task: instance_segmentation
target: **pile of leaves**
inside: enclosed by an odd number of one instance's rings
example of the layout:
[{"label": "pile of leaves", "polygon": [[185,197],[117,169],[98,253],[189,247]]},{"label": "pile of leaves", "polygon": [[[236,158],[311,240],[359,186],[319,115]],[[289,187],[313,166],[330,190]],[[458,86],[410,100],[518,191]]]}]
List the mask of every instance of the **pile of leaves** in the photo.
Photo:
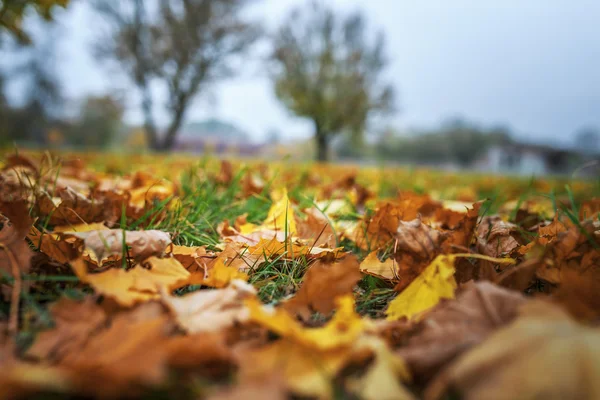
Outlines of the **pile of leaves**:
[{"label": "pile of leaves", "polygon": [[[357,172],[340,173],[340,167],[296,166],[280,169],[265,165],[207,161],[197,164],[153,158],[164,170],[121,171],[109,162],[96,169],[86,167],[84,158],[7,155],[0,172],[0,398],[45,398],[51,395],[98,398],[130,397],[179,398],[290,398],[431,399],[600,398],[600,238],[600,199],[594,198],[595,184],[576,182],[561,195],[553,190],[554,181],[538,181],[529,185],[551,190],[545,198],[519,195],[520,183],[503,178],[471,178],[471,186],[451,175],[424,187],[421,173],[397,172],[413,179],[413,190],[388,176]],[[479,199],[492,183],[511,198]],[[453,192],[452,200],[438,195],[443,188]]]}]

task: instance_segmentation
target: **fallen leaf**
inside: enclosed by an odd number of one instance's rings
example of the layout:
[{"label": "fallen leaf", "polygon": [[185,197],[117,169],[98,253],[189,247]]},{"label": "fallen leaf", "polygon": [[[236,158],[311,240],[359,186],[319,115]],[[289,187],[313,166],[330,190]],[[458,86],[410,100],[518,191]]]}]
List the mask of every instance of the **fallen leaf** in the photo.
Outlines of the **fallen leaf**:
[{"label": "fallen leaf", "polygon": [[406,387],[399,383],[400,379],[405,381],[410,380],[410,374],[403,359],[391,352],[383,340],[373,337],[369,337],[360,341],[360,345],[374,352],[375,357],[371,365],[362,377],[350,382],[351,391],[356,394],[362,399],[369,400],[407,400],[415,398]]},{"label": "fallen leaf", "polygon": [[425,392],[425,400],[441,399],[449,390],[464,399],[562,399],[566,398],[581,399],[600,399],[600,382],[597,378],[600,374],[600,330],[578,324],[561,309],[546,302],[535,302],[524,308],[522,315],[514,323],[503,328],[495,333],[482,344],[459,358],[437,376]]},{"label": "fallen leaf", "polygon": [[[25,201],[20,200],[12,202],[0,202],[0,275],[14,278],[16,282],[14,287],[19,294],[15,294],[17,301],[22,289],[21,284],[20,275],[28,272],[30,268],[31,260],[33,254],[28,244],[25,239],[31,225],[27,204]],[[10,298],[11,288],[2,284],[2,293],[5,298]],[[11,299],[12,303],[16,299]]]},{"label": "fallen leaf", "polygon": [[192,274],[189,278],[189,284],[196,285],[203,285],[218,288],[223,288],[229,285],[232,281],[236,280],[247,281],[249,277],[245,272],[241,272],[237,268],[225,265],[222,259],[218,258],[212,267]]},{"label": "fallen leaf", "polygon": [[207,290],[202,290],[179,297],[163,295],[162,300],[168,307],[175,318],[178,325],[189,333],[218,332],[237,323],[247,322],[251,314],[244,304],[244,300],[256,297],[256,291],[253,286],[243,281],[234,280],[225,289]]},{"label": "fallen leaf", "polygon": [[386,311],[387,319],[394,320],[404,317],[411,319],[419,316],[422,312],[427,310],[434,306],[442,299],[449,299],[454,298],[454,293],[457,286],[454,276],[455,269],[454,266],[455,256],[449,255],[438,255],[431,263],[420,275],[416,278],[395,298],[390,302]]},{"label": "fallen leaf", "polygon": [[333,262],[327,262],[318,260],[309,267],[304,276],[303,282],[300,288],[294,297],[284,303],[283,307],[290,312],[298,314],[306,321],[314,311],[326,315],[330,313],[335,309],[335,300],[338,296],[351,295],[353,289],[362,276],[359,270],[359,264],[357,258],[353,255],[348,255],[344,258]]},{"label": "fallen leaf", "polygon": [[377,255],[377,251],[369,253],[369,255],[360,263],[360,271],[364,273],[388,280],[397,280],[398,276],[397,272],[398,266],[393,257],[388,257],[385,262],[380,261]]},{"label": "fallen leaf", "polygon": [[289,337],[306,346],[324,350],[332,349],[349,345],[370,325],[369,321],[361,319],[354,311],[354,298],[350,295],[336,298],[337,310],[333,317],[324,327],[305,329],[284,309],[280,308],[274,310],[263,307],[256,299],[249,298],[246,303],[250,311],[250,320],[284,337]]},{"label": "fallen leaf", "polygon": [[394,259],[398,266],[398,273],[399,281],[394,289],[400,292],[405,288],[430,264],[441,249],[440,245],[445,239],[447,235],[423,223],[420,218],[409,221],[400,221],[396,234],[396,241],[394,245]]},{"label": "fallen leaf", "polygon": [[158,385],[167,377],[168,355],[164,344],[172,328],[168,319],[163,313],[159,304],[148,303],[130,312],[122,313],[113,318],[109,327],[95,334],[81,349],[66,354],[60,364],[61,368],[69,371],[73,387],[77,392],[98,395],[105,397],[123,396],[127,393],[133,394],[139,391],[140,387]]},{"label": "fallen leaf", "polygon": [[333,248],[337,246],[336,236],[331,223],[325,215],[319,210],[315,208],[303,210],[307,217],[304,221],[299,219],[296,223],[297,229],[297,237],[306,241],[306,243],[312,247],[326,247]]},{"label": "fallen leaf", "polygon": [[484,341],[491,333],[512,321],[517,315],[517,309],[528,300],[518,292],[506,290],[491,283],[483,281],[469,284],[457,295],[456,299],[440,303],[423,317],[412,331],[410,337],[404,346],[398,350],[398,354],[406,361],[416,379],[426,381],[436,374],[441,368],[464,352]]},{"label": "fallen leaf", "polygon": [[[100,230],[77,233],[73,235],[84,240],[85,247],[94,253],[99,261],[111,256],[122,256],[126,254],[135,259],[142,260],[152,256],[157,256],[163,254],[168,246],[171,242],[170,234],[166,232],[156,230],[136,231],[125,231],[118,229],[113,229],[109,230]],[[124,243],[128,248],[123,248]]]},{"label": "fallen leaf", "polygon": [[41,252],[45,254],[50,258],[60,263],[66,263],[78,255],[77,247],[81,244],[82,240],[74,237],[64,237],[61,235],[52,233],[50,234],[45,234],[41,232],[36,228],[32,226],[27,236],[28,239],[32,242],[33,246]]},{"label": "fallen leaf", "polygon": [[137,303],[159,298],[160,288],[174,289],[187,284],[190,276],[189,272],[183,268],[179,262],[172,258],[160,259],[152,256],[144,263],[151,268],[147,269],[139,265],[129,270],[114,268],[98,273],[88,273],[85,261],[81,258],[71,261],[72,268],[81,281],[92,286],[96,292],[114,299],[122,306],[129,307]]},{"label": "fallen leaf", "polygon": [[517,226],[511,223],[505,222],[499,217],[485,216],[479,224],[476,231],[478,247],[480,253],[491,257],[499,257],[507,255],[521,245],[512,235],[516,232]]},{"label": "fallen leaf", "polygon": [[54,323],[54,328],[40,333],[37,337],[35,342],[27,351],[28,356],[47,361],[59,361],[67,354],[80,350],[95,332],[106,320],[106,316],[102,309],[96,304],[94,298],[88,298],[80,302],[66,298],[62,298],[51,305],[50,310]]},{"label": "fallen leaf", "polygon": [[279,197],[278,200],[274,201],[269,210],[267,217],[261,226],[256,226],[252,224],[248,223],[240,227],[240,232],[243,234],[247,234],[265,229],[266,230],[275,230],[287,232],[290,237],[297,231],[296,226],[295,217],[292,205],[288,197],[286,189],[283,189],[279,196],[275,195],[273,197]]}]

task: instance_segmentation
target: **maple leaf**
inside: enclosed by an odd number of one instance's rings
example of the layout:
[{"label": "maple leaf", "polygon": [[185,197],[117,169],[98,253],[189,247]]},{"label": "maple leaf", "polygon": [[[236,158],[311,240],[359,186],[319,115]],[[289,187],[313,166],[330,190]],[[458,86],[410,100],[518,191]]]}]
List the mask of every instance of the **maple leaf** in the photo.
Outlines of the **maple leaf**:
[{"label": "maple leaf", "polygon": [[304,279],[300,288],[294,297],[284,303],[283,307],[290,312],[300,314],[306,321],[313,311],[326,315],[335,310],[335,299],[339,296],[351,294],[353,289],[362,276],[359,270],[359,263],[355,256],[349,255],[342,259],[331,263],[319,260],[312,264],[304,275]]},{"label": "maple leaf", "polygon": [[398,280],[398,274],[397,272],[398,266],[396,262],[393,257],[388,257],[385,262],[380,261],[377,255],[377,251],[373,251],[361,262],[360,267],[360,271],[366,274],[372,275],[383,279],[390,280]]},{"label": "maple leaf", "polygon": [[292,236],[296,231],[296,226],[295,217],[292,205],[288,197],[285,187],[279,194],[274,194],[273,198],[278,198],[278,200],[274,201],[269,210],[267,217],[262,225],[258,226],[248,223],[240,227],[240,231],[243,235],[262,230],[277,230],[287,232],[287,236]]},{"label": "maple leaf", "polygon": [[94,199],[90,199],[85,195],[75,191],[70,187],[57,189],[53,198],[47,193],[42,192],[38,197],[36,205],[40,214],[48,218],[48,222],[52,225],[75,225],[84,222],[102,222],[105,218],[106,206],[104,202]]},{"label": "maple leaf", "polygon": [[285,338],[257,349],[251,349],[243,351],[238,355],[239,365],[238,379],[243,383],[256,381],[263,382],[268,380],[272,375],[281,375],[287,389],[299,395],[328,399],[332,397],[332,388],[331,381],[348,361],[350,354],[345,348],[322,351],[316,351],[290,339]]},{"label": "maple leaf", "polygon": [[51,305],[50,310],[54,323],[54,329],[41,332],[37,337],[35,342],[27,351],[28,356],[40,359],[49,360],[60,360],[68,353],[79,350],[90,338],[95,331],[104,324],[107,318],[104,312],[96,303],[94,299],[88,298],[81,302],[76,301],[65,298],[62,298]]},{"label": "maple leaf", "polygon": [[189,270],[195,267],[200,267],[201,269],[205,259],[212,259],[212,253],[207,252],[206,247],[192,247],[176,245],[172,245],[167,247],[166,254],[171,256],[181,263],[183,267],[187,270]]},{"label": "maple leaf", "polygon": [[[8,202],[0,202],[0,274],[6,277],[12,277],[15,282],[9,286],[2,284],[0,287],[3,297],[11,299],[11,314],[13,314],[12,326],[17,323],[15,312],[19,311],[17,305],[22,287],[21,275],[29,271],[33,253],[25,239],[32,222],[29,213],[28,207],[26,202],[22,200]],[[10,329],[16,329],[15,325]]]},{"label": "maple leaf", "polygon": [[457,286],[454,276],[455,269],[453,264],[456,257],[451,255],[438,255],[431,263],[428,267],[423,270],[420,275],[416,278],[395,298],[389,303],[386,313],[388,319],[392,320],[404,317],[411,319],[434,306],[442,299],[449,299],[454,298],[454,293]]},{"label": "maple leaf", "polygon": [[303,210],[307,217],[304,221],[299,219],[296,223],[298,230],[297,234],[298,238],[303,239],[310,245],[314,247],[322,247],[324,246],[332,248],[336,246],[336,235],[330,222],[326,216],[319,210],[315,208]]},{"label": "maple leaf", "polygon": [[441,399],[449,390],[465,399],[488,399],[543,398],[554,399],[567,398],[590,399],[600,398],[600,384],[596,377],[600,376],[600,329],[577,324],[561,309],[546,302],[536,301],[523,308],[521,315],[514,323],[499,330],[483,343],[458,359],[437,376],[425,392],[425,400]]},{"label": "maple leaf", "polygon": [[479,224],[476,231],[478,247],[480,252],[485,255],[492,257],[499,257],[510,254],[515,249],[521,245],[512,235],[516,232],[517,226],[511,223],[505,222],[499,217],[485,216]]},{"label": "maple leaf", "polygon": [[156,230],[136,231],[125,231],[118,229],[113,229],[109,230],[99,230],[76,233],[72,234],[84,240],[85,247],[91,251],[96,257],[99,262],[111,256],[122,256],[127,254],[131,257],[136,259],[141,260],[164,253],[167,247],[171,242],[170,234],[166,232]]},{"label": "maple leaf", "polygon": [[216,262],[210,269],[206,269],[192,274],[189,279],[189,284],[198,285],[203,285],[218,288],[223,288],[229,285],[234,280],[248,281],[248,275],[234,267],[226,266],[221,258],[217,258]]},{"label": "maple leaf", "polygon": [[[128,313],[121,313],[113,318],[109,327],[95,334],[77,351],[72,351],[65,355],[60,363],[61,368],[69,372],[72,387],[82,394],[100,394],[105,397],[122,396],[129,391],[135,393],[141,385],[146,386],[159,384],[166,378],[168,357],[165,344],[170,323],[157,303],[149,303]],[[99,380],[103,385],[98,385]]]},{"label": "maple leaf", "polygon": [[202,290],[179,297],[163,295],[162,301],[167,305],[180,327],[191,333],[215,332],[231,326],[238,322],[242,323],[250,320],[250,313],[244,304],[245,299],[254,298],[256,291],[253,286],[243,281],[233,280],[229,286],[223,289],[209,290]]},{"label": "maple leaf", "polygon": [[398,352],[407,363],[416,378],[422,381],[427,380],[438,372],[440,368],[450,362],[462,353],[482,342],[497,329],[511,322],[517,315],[517,309],[527,301],[525,297],[518,292],[507,290],[485,281],[467,284],[454,300],[440,303],[425,315],[412,330],[406,343]]},{"label": "maple leaf", "polygon": [[172,258],[159,259],[155,257],[151,257],[144,262],[150,269],[138,265],[129,270],[114,268],[98,273],[88,273],[85,261],[81,258],[71,261],[72,268],[81,281],[90,285],[99,293],[108,296],[116,301],[121,305],[127,307],[133,306],[135,303],[158,299],[162,287],[171,290],[183,286],[189,281],[190,273],[182,267],[178,261]]},{"label": "maple leaf", "polygon": [[323,350],[332,349],[349,345],[370,325],[367,320],[363,320],[354,312],[354,298],[350,295],[345,295],[336,299],[337,310],[333,317],[324,327],[307,329],[303,328],[288,312],[280,308],[268,311],[255,299],[251,298],[245,301],[250,313],[250,319],[259,324],[282,336],[291,338],[307,346]]},{"label": "maple leaf", "polygon": [[390,352],[384,341],[375,337],[369,337],[361,340],[359,345],[373,352],[375,357],[371,365],[362,377],[354,380],[349,383],[352,392],[358,394],[361,399],[370,400],[409,400],[415,398],[404,386],[399,383],[399,377],[406,381],[410,379],[410,375],[402,358]]},{"label": "maple leaf", "polygon": [[60,263],[66,263],[77,256],[78,252],[76,248],[81,243],[81,239],[72,236],[64,237],[60,234],[44,234],[32,225],[27,236],[27,237],[32,243],[34,247],[52,259]]}]

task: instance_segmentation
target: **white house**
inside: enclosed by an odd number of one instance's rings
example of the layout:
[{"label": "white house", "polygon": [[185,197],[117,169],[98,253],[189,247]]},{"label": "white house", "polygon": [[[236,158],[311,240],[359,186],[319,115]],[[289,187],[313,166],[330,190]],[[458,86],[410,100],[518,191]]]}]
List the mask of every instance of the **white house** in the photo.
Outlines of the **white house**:
[{"label": "white house", "polygon": [[563,149],[558,149],[547,146],[512,143],[513,144],[498,145],[491,147],[476,163],[477,168],[483,171],[497,173],[523,175],[535,175],[564,174],[569,173],[572,166],[573,161],[581,157],[577,152]]}]

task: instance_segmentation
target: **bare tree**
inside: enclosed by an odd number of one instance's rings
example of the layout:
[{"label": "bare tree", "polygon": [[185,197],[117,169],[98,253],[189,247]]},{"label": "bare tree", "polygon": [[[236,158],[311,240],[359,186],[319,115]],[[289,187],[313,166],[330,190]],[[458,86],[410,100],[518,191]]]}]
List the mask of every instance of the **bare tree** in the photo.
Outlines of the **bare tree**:
[{"label": "bare tree", "polygon": [[[172,147],[186,112],[191,102],[208,84],[232,75],[232,59],[243,54],[259,36],[259,30],[256,24],[244,20],[241,16],[241,11],[251,0],[133,0],[129,1],[115,0],[96,0],[95,7],[110,24],[108,36],[99,39],[95,54],[101,59],[111,59],[117,61],[140,92],[145,129],[150,146],[156,150],[165,150]],[[155,81],[166,85],[168,97],[166,106],[170,114],[170,120],[163,135],[158,132],[153,112],[155,101],[150,87]]]},{"label": "bare tree", "polygon": [[277,97],[296,115],[308,118],[313,121],[318,160],[325,162],[328,158],[330,138],[334,135],[345,131],[357,137],[364,132],[370,115],[374,112],[390,112],[393,107],[393,88],[380,82],[381,74],[386,64],[384,53],[384,38],[380,32],[371,43],[366,31],[366,24],[363,15],[358,12],[344,17],[317,2],[312,2],[306,7],[293,10],[274,36],[274,52],[272,58],[274,62],[273,78]]}]

